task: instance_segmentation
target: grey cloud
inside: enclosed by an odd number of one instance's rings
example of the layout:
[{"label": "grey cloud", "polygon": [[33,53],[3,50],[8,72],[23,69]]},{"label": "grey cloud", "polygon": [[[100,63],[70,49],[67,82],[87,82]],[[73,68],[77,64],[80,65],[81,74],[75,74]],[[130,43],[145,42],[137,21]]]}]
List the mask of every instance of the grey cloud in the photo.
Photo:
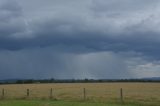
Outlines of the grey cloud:
[{"label": "grey cloud", "polygon": [[[118,78],[124,78],[122,77],[128,78],[133,76],[128,73],[127,68],[124,62],[125,61],[121,61],[121,57],[117,56],[113,53],[105,52],[100,53],[82,54],[77,55],[68,53],[67,54],[55,52],[49,48],[44,48],[46,49],[34,49],[15,51],[4,51],[0,53],[0,59],[1,57],[0,64],[0,75],[1,79],[6,78],[52,78],[50,77],[57,78],[63,78],[61,79],[68,78]],[[115,73],[115,71],[117,72],[118,70],[119,74]]]},{"label": "grey cloud", "polygon": [[17,2],[13,1],[6,0],[5,2],[5,0],[1,0],[0,9],[0,37],[7,37],[11,36],[9,37],[15,36],[15,38],[18,34],[22,34],[26,31],[26,27],[23,16],[22,9],[18,4]]},{"label": "grey cloud", "polygon": [[[58,74],[63,73],[64,69],[63,70],[60,68],[66,68],[63,66],[65,66],[62,60],[63,56],[64,55],[54,53],[52,50],[42,49],[44,50],[38,49],[31,50],[33,49],[29,50],[25,50],[10,52],[12,51],[4,51],[0,53],[1,54],[0,57],[1,58],[0,63],[1,63],[0,68],[1,78],[5,78],[8,76],[11,78],[43,78],[54,77]],[[57,72],[62,71],[59,73]],[[20,77],[21,76],[23,77]]]},{"label": "grey cloud", "polygon": [[131,12],[133,12],[142,11],[140,10],[144,11],[144,9],[149,9],[148,7],[152,7],[150,9],[151,9],[156,6],[157,2],[159,3],[159,1],[157,0],[139,0],[141,1],[137,0],[112,0],[107,1],[105,0],[93,0],[93,6],[92,8],[99,11],[100,12],[106,11],[109,12],[116,12],[121,13],[126,12],[124,13],[128,12],[126,13]]},{"label": "grey cloud", "polygon": [[[136,1],[128,0],[119,1],[115,0],[86,0],[78,1],[80,0],[61,1],[57,0],[51,1],[35,0],[31,1],[21,0],[16,0],[10,1],[0,0],[0,55],[1,61],[0,70],[8,70],[6,71],[1,71],[1,75],[7,76],[7,74],[12,77],[17,77],[21,75],[27,77],[55,77],[59,78],[66,77],[68,78],[73,77],[80,77],[105,78],[105,77],[109,78],[113,77],[115,78],[130,77],[134,77],[134,74],[130,70],[139,69],[137,64],[132,65],[132,68],[127,68],[131,65],[125,62],[128,58],[132,62],[136,61],[129,58],[134,58],[139,57],[143,60],[147,61],[146,63],[141,63],[135,60],[140,64],[147,64],[147,62],[159,61],[160,57],[159,55],[160,51],[159,47],[160,43],[160,39],[159,35],[160,31],[159,20],[160,16],[158,15],[159,9],[159,1],[155,0],[152,1],[148,0],[134,0]],[[122,74],[119,75],[115,74],[118,72]],[[18,71],[18,75],[14,74]],[[4,61],[9,59],[9,62]],[[46,73],[43,73],[45,69]],[[35,73],[41,73],[38,75]]]}]

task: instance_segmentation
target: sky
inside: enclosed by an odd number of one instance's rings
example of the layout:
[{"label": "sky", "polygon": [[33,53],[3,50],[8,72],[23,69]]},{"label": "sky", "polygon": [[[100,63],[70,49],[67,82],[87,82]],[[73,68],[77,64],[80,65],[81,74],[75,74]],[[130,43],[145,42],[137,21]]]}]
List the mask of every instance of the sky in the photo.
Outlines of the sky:
[{"label": "sky", "polygon": [[156,77],[160,77],[160,0],[0,0],[0,79],[24,78],[29,79],[31,78],[36,79],[52,78],[61,79],[81,79],[85,78],[94,79],[118,79],[133,78]]}]

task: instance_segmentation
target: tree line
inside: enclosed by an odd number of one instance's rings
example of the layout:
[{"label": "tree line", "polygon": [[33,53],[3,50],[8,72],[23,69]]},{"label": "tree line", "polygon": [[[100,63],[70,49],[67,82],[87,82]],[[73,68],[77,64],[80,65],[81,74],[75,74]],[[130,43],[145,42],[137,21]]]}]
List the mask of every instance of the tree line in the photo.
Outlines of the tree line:
[{"label": "tree line", "polygon": [[43,83],[98,83],[113,82],[111,83],[116,82],[160,82],[160,80],[156,80],[144,79],[86,79],[88,78],[84,79],[56,79],[52,78],[50,79],[23,79],[11,80],[7,81],[7,80],[0,81],[0,84],[28,84]]}]

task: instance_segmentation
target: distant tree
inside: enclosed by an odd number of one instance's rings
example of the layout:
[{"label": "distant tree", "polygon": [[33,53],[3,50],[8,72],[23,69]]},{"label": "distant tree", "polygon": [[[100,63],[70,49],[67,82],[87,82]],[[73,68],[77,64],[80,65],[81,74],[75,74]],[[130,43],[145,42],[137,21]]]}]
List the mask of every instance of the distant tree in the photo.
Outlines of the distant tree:
[{"label": "distant tree", "polygon": [[55,82],[55,80],[56,79],[52,78],[48,81],[51,83]]},{"label": "distant tree", "polygon": [[24,83],[29,84],[30,83],[34,83],[34,80],[32,79],[27,79],[29,80],[25,80]]},{"label": "distant tree", "polygon": [[23,82],[23,80],[18,80],[17,79],[16,84],[22,84]]},{"label": "distant tree", "polygon": [[85,82],[89,82],[89,79],[85,78],[84,81]]}]

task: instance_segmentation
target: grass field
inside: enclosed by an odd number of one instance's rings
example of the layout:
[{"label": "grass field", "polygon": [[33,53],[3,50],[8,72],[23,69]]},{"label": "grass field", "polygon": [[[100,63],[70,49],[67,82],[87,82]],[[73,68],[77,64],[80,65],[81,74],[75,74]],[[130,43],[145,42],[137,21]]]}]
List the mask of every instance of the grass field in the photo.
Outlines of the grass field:
[{"label": "grass field", "polygon": [[[9,106],[10,102],[13,106],[14,102],[16,105],[14,106],[21,106],[23,105],[19,105],[16,103],[24,104],[23,106],[35,106],[34,104],[38,104],[36,106],[91,106],[89,105],[96,106],[103,106],[107,104],[107,106],[121,106],[120,101],[120,88],[123,88],[123,92],[124,102],[126,106],[159,106],[160,104],[160,83],[70,83],[66,84],[24,84],[16,85],[17,84],[10,85],[0,85],[0,90],[5,89],[3,101],[1,98],[0,106]],[[48,101],[48,100],[50,96],[50,89],[53,88],[53,100]],[[84,102],[83,93],[83,88],[86,88],[86,99]],[[26,97],[26,89],[30,89],[30,93],[29,97]],[[48,102],[52,104],[46,105],[44,104]],[[2,99],[2,93],[0,93],[1,97]],[[137,105],[140,104],[142,105]]]},{"label": "grass field", "polygon": [[158,106],[160,105],[149,104],[133,103],[113,103],[97,102],[90,102],[82,101],[84,102],[80,101],[82,102],[78,101],[59,101],[43,100],[2,100],[4,101],[0,101],[0,106]]},{"label": "grass field", "polygon": [[123,103],[125,104],[117,103],[110,103],[94,102],[80,102],[72,101],[74,102],[68,101],[54,101],[44,100],[46,101],[42,100],[44,101],[36,100],[28,100],[30,101],[26,100],[3,100],[5,101],[0,101],[0,106],[156,106],[154,105],[149,105],[134,103]]}]

